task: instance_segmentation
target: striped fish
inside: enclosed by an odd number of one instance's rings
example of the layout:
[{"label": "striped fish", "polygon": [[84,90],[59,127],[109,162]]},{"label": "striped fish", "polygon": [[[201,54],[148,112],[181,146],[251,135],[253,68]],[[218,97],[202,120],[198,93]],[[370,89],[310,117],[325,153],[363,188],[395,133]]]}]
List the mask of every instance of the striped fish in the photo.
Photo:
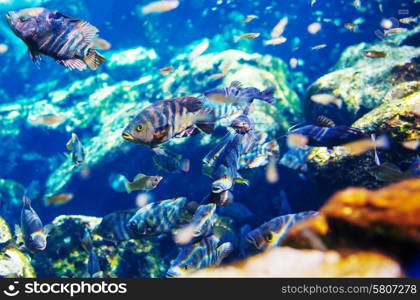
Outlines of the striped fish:
[{"label": "striped fish", "polygon": [[220,240],[217,236],[213,235],[212,236],[204,238],[196,243],[188,245],[182,248],[176,259],[172,263],[167,273],[167,277],[177,277],[206,268],[219,265],[233,250],[233,246],[229,241],[220,245]]},{"label": "striped fish", "polygon": [[324,117],[319,117],[315,125],[308,125],[298,128],[289,131],[289,134],[296,134],[307,137],[308,141],[307,146],[322,147],[329,147],[329,148],[346,144],[359,140],[369,138],[369,136],[360,129],[350,127],[342,125],[337,126],[330,120]]},{"label": "striped fish", "polygon": [[176,229],[186,224],[191,220],[196,208],[191,203],[187,203],[187,200],[184,196],[179,198],[166,200],[149,204],[139,209],[133,217],[128,222],[127,227],[134,233],[140,236],[151,236],[169,233],[174,229]]},{"label": "striped fish", "polygon": [[212,203],[204,205],[200,205],[197,209],[189,225],[194,228],[193,237],[196,240],[204,236],[208,235],[211,231],[215,222],[217,217],[216,212],[215,214],[217,205]]},{"label": "striped fish", "polygon": [[246,239],[248,243],[258,250],[262,250],[276,246],[280,246],[282,241],[286,235],[288,230],[295,224],[300,221],[311,218],[319,214],[315,211],[308,211],[295,214],[291,214],[277,217],[263,224],[258,228],[253,230],[248,233]]},{"label": "striped fish", "polygon": [[130,219],[134,216],[137,210],[132,208],[131,210],[127,210],[117,211],[109,214],[103,217],[101,222],[95,230],[94,232],[102,237],[103,239],[117,242],[124,241],[136,238],[136,235],[127,228],[127,224]]},{"label": "striped fish", "polygon": [[41,55],[49,56],[67,68],[73,70],[85,71],[88,67],[93,70],[97,69],[99,65],[105,62],[105,58],[98,53],[95,49],[95,41],[97,38],[98,29],[87,22],[83,20],[71,18],[58,12],[43,8],[31,8],[18,11],[10,11],[6,16],[10,26],[16,35],[25,42],[29,49],[30,56],[34,63],[39,65],[42,59]]},{"label": "striped fish", "polygon": [[267,142],[268,136],[266,133],[256,133],[257,140],[251,149],[247,152],[241,155],[239,165],[240,169],[247,169],[256,168],[267,165],[271,157],[278,158],[280,151],[280,147],[276,140],[274,140]]},{"label": "striped fish", "polygon": [[[202,131],[206,133],[212,133],[214,129],[214,116],[211,108],[204,107],[204,103],[197,98],[193,97],[184,97],[159,101],[145,108],[131,121],[125,129],[122,135],[124,139],[137,144],[143,145],[147,145],[153,148],[168,141],[173,138],[194,135]],[[183,135],[186,131],[189,134]]]}]

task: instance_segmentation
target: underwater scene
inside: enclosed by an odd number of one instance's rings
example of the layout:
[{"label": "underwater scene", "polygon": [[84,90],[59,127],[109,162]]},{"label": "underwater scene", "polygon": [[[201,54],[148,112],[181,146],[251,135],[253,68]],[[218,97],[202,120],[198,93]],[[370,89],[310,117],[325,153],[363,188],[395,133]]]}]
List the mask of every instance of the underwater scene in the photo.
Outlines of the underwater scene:
[{"label": "underwater scene", "polygon": [[163,1],[145,0],[0,0],[0,278],[133,278],[202,277],[420,277],[420,0],[167,0]]}]

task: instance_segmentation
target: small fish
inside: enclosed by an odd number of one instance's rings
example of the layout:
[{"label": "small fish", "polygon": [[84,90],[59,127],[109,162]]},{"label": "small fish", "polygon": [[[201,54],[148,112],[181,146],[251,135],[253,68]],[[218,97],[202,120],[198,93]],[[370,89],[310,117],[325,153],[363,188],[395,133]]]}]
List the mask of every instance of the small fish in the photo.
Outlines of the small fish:
[{"label": "small fish", "polygon": [[217,236],[214,235],[204,238],[196,243],[188,245],[182,248],[180,252],[174,261],[173,260],[167,273],[167,277],[179,277],[189,273],[197,271],[201,269],[220,265],[220,264],[233,250],[233,246],[229,241],[220,245],[220,240]]},{"label": "small fish", "polygon": [[276,102],[276,100],[273,96],[277,87],[272,86],[261,92],[259,89],[252,87],[243,88],[241,83],[238,81],[233,81],[228,88],[218,88],[207,91],[204,94],[204,96],[211,100],[216,102],[237,105],[248,105],[252,103],[255,99],[261,100],[266,102],[272,104]]},{"label": "small fish", "polygon": [[105,58],[96,51],[93,41],[99,31],[96,27],[83,20],[72,18],[64,15],[59,12],[50,10],[43,8],[30,8],[17,11],[10,11],[6,16],[9,25],[15,34],[28,46],[31,59],[38,66],[42,60],[41,55],[49,56],[68,69],[83,71],[88,67],[93,70],[97,70],[100,65],[105,62]]},{"label": "small fish", "polygon": [[5,244],[11,240],[12,240],[12,236],[13,237],[10,229],[6,221],[1,217],[0,218],[0,246]]},{"label": "small fish", "polygon": [[43,115],[32,118],[29,119],[29,122],[33,125],[41,125],[54,126],[60,124],[65,120],[64,116],[52,114],[45,114],[47,115]]},{"label": "small fish", "polygon": [[244,34],[239,36],[235,36],[234,38],[234,42],[236,43],[242,40],[247,39],[255,39],[259,37],[260,35],[260,33],[246,33]]},{"label": "small fish", "polygon": [[319,45],[318,45],[311,47],[311,50],[319,50],[327,47],[327,44],[321,44]]},{"label": "small fish", "polygon": [[74,197],[75,196],[71,193],[61,193],[63,194],[58,194],[47,198],[46,200],[48,204],[53,205],[62,205],[66,204],[71,201]]},{"label": "small fish", "polygon": [[293,148],[288,150],[283,156],[280,160],[279,164],[288,168],[294,170],[301,172],[305,172],[304,173],[308,171],[307,166],[307,159],[312,149],[311,147],[307,147],[306,149],[304,148]]},{"label": "small fish", "polygon": [[288,19],[287,17],[283,17],[276,25],[272,30],[272,31],[270,35],[272,39],[278,38],[283,34],[288,23]]},{"label": "small fish", "polygon": [[359,140],[343,145],[344,151],[350,155],[354,155],[357,156],[372,150],[381,149],[388,149],[390,145],[389,139],[385,136],[381,136],[377,139],[373,136],[371,139],[367,138]]},{"label": "small fish", "polygon": [[292,69],[296,68],[299,64],[299,60],[295,58],[291,58],[289,62],[289,64]]},{"label": "small fish", "polygon": [[118,242],[124,241],[136,238],[136,234],[128,229],[127,224],[137,211],[137,209],[131,209],[129,210],[123,210],[114,212],[107,215],[103,217],[101,223],[94,229],[94,233],[97,234],[106,240]]},{"label": "small fish", "polygon": [[368,173],[379,181],[388,183],[401,181],[403,180],[420,177],[420,159],[418,159],[404,172],[396,165],[389,162],[386,162],[378,166],[372,168],[368,170]]},{"label": "small fish", "polygon": [[354,0],[353,2],[353,6],[356,8],[360,8],[361,6],[361,0]]},{"label": "small fish", "polygon": [[72,135],[71,139],[67,142],[66,146],[67,150],[71,152],[71,156],[70,154],[71,159],[76,166],[79,166],[84,163],[85,159],[85,154],[83,146],[78,137],[75,133],[72,133]]},{"label": "small fish", "polygon": [[392,28],[388,30],[385,30],[385,35],[389,36],[390,35],[398,34],[406,32],[408,30],[405,28]]},{"label": "small fish", "polygon": [[166,172],[173,173],[181,171],[186,173],[189,172],[190,168],[190,160],[188,159],[183,159],[182,155],[177,155],[172,153],[168,153],[166,150],[166,155],[156,154],[154,154],[152,158],[155,165],[156,166],[161,170],[165,171]]},{"label": "small fish", "polygon": [[307,146],[321,147],[325,147],[332,148],[330,147],[340,146],[356,141],[368,138],[370,137],[360,129],[341,125],[336,126],[333,121],[321,116],[314,125],[308,125],[301,127],[296,128],[289,130],[289,134],[297,134],[305,137],[308,139]]},{"label": "small fish", "polygon": [[184,97],[159,101],[143,109],[128,125],[123,132],[122,137],[126,140],[136,144],[145,145],[155,148],[160,145],[168,141],[172,138],[180,135],[186,131],[196,129],[209,134],[213,132],[214,128],[215,119],[212,108],[204,107],[204,103],[200,99],[193,97]]},{"label": "small fish", "polygon": [[196,46],[189,55],[189,59],[192,60],[200,56],[209,48],[210,44],[208,39],[205,39],[205,40]]},{"label": "small fish", "polygon": [[312,7],[316,4],[317,0],[311,0],[311,7]]},{"label": "small fish", "polygon": [[149,204],[139,209],[133,217],[127,222],[127,228],[137,235],[144,236],[153,236],[171,232],[172,230],[177,229],[190,222],[197,208],[193,202],[187,203],[187,199],[183,197],[166,200]]},{"label": "small fish", "polygon": [[168,0],[166,1],[158,1],[152,2],[146,5],[141,8],[141,12],[146,15],[147,14],[157,13],[161,13],[173,10],[177,8],[179,6],[180,2],[177,0]]},{"label": "small fish", "polygon": [[287,40],[287,38],[283,37],[278,37],[276,38],[264,41],[264,45],[277,45],[285,43]]},{"label": "small fish", "polygon": [[366,57],[371,58],[384,58],[388,55],[385,52],[381,51],[363,51],[363,55]]},{"label": "small fish", "polygon": [[407,18],[401,18],[399,21],[400,23],[405,24],[407,25],[412,23],[416,23],[418,22],[417,18],[409,17],[405,17]]},{"label": "small fish", "polygon": [[241,22],[248,23],[257,18],[259,17],[255,15],[249,15]]},{"label": "small fish", "polygon": [[340,110],[341,109],[343,102],[342,100],[338,98],[333,95],[329,94],[316,94],[311,96],[311,100],[316,103],[323,105],[333,104],[337,106]]},{"label": "small fish", "polygon": [[176,70],[172,67],[170,66],[166,66],[168,67],[161,68],[159,71],[160,74],[164,76],[166,76],[174,72]]},{"label": "small fish", "polygon": [[28,197],[24,196],[23,199],[23,206],[21,214],[21,228],[24,241],[26,247],[30,250],[35,252],[39,252],[45,250],[47,246],[47,234],[44,229],[41,219],[31,205],[31,201]]},{"label": "small fish", "polygon": [[163,178],[164,177],[158,176],[148,176],[141,173],[140,173],[135,176],[135,177],[132,182],[129,181],[125,182],[125,185],[127,193],[130,193],[134,191],[150,191],[156,188]]},{"label": "small fish", "polygon": [[315,211],[308,211],[295,214],[291,214],[277,217],[263,224],[259,227],[249,232],[246,238],[247,242],[251,245],[256,249],[261,251],[271,247],[280,246],[289,229],[298,222],[304,220],[311,218],[319,214]]},{"label": "small fish", "polygon": [[211,81],[221,79],[225,77],[227,75],[224,73],[218,73],[211,75],[207,78]]},{"label": "small fish", "polygon": [[358,26],[356,24],[350,23],[345,23],[344,25],[344,29],[345,28],[351,31],[356,32],[358,30]]}]

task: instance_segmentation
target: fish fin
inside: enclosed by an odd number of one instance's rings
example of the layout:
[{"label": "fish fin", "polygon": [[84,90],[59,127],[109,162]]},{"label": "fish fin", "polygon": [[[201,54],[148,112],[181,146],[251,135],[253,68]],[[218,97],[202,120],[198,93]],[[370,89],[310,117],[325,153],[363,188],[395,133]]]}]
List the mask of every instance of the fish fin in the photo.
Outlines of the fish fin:
[{"label": "fish fin", "polygon": [[89,55],[84,58],[84,63],[89,66],[90,69],[95,71],[96,70],[97,70],[100,65],[106,61],[106,59],[94,49],[91,49]]},{"label": "fish fin", "polygon": [[19,225],[15,224],[14,230],[15,229],[16,242],[18,244],[24,244],[24,242],[23,233],[21,227]]},{"label": "fish fin", "polygon": [[133,192],[133,188],[132,190],[131,185],[129,181],[127,180],[128,181],[124,182],[124,185],[128,194],[131,194],[129,193]]},{"label": "fish fin", "polygon": [[240,36],[234,36],[234,42],[237,43],[243,38]]},{"label": "fish fin", "polygon": [[381,164],[378,154],[376,144],[376,136],[375,134],[371,134],[371,138],[374,148],[374,159],[377,166],[381,166]]},{"label": "fish fin", "polygon": [[87,69],[85,62],[79,59],[74,58],[74,59],[63,60],[59,60],[58,63],[62,64],[62,65],[71,70],[74,70],[83,71]]},{"label": "fish fin", "polygon": [[157,147],[153,147],[152,150],[156,155],[159,155],[168,156],[168,155],[164,149],[158,146]]},{"label": "fish fin", "polygon": [[189,172],[190,168],[190,160],[188,159],[184,159],[181,161],[180,168],[181,170],[185,172]]},{"label": "fish fin", "polygon": [[111,45],[107,40],[96,37],[95,37],[93,41],[96,49],[104,50],[108,50],[112,47],[109,45]]},{"label": "fish fin", "polygon": [[88,45],[93,43],[94,39],[99,31],[96,27],[85,21],[79,21],[75,26],[78,30],[79,28],[81,35],[82,33],[84,43],[85,43]]},{"label": "fish fin", "polygon": [[195,97],[184,97],[180,99],[179,98],[179,102],[183,104],[189,111],[190,112],[196,112],[203,108],[204,104],[201,100]]},{"label": "fish fin", "polygon": [[70,139],[66,144],[66,149],[69,151],[73,151],[73,144],[76,140],[77,139],[77,135],[74,133],[72,133],[72,135]]},{"label": "fish fin", "polygon": [[30,198],[26,196],[26,193],[23,197],[23,203],[25,207],[31,207],[31,202]]},{"label": "fish fin", "polygon": [[273,97],[273,95],[277,89],[276,86],[270,86],[265,90],[261,92],[261,100],[262,100],[270,104],[274,104],[277,100]]},{"label": "fish fin", "polygon": [[48,236],[52,231],[55,227],[56,226],[52,224],[48,224],[45,226],[44,227],[43,231],[46,236]]},{"label": "fish fin", "polygon": [[140,173],[138,174],[134,177],[133,182],[140,180],[146,177],[148,177],[144,174]]},{"label": "fish fin", "polygon": [[243,86],[241,82],[239,81],[233,81],[232,83],[231,81],[230,87],[233,88],[241,88]]},{"label": "fish fin", "polygon": [[217,257],[216,265],[220,265],[223,260],[231,253],[233,252],[233,247],[232,243],[228,242],[224,243],[217,248],[217,253],[218,259]]},{"label": "fish fin", "polygon": [[37,67],[39,67],[41,62],[43,61],[42,58],[42,56],[36,51],[30,48],[28,49],[29,51],[29,55],[31,59]]},{"label": "fish fin", "polygon": [[234,182],[240,184],[244,184],[248,186],[249,186],[249,180],[245,179],[241,177],[238,177],[234,179]]},{"label": "fish fin", "polygon": [[316,121],[316,125],[323,127],[335,127],[335,123],[330,119],[324,116],[319,116]]},{"label": "fish fin", "polygon": [[401,172],[401,170],[398,166],[394,164],[389,162],[386,162],[384,163],[380,166],[386,167],[393,170]]}]

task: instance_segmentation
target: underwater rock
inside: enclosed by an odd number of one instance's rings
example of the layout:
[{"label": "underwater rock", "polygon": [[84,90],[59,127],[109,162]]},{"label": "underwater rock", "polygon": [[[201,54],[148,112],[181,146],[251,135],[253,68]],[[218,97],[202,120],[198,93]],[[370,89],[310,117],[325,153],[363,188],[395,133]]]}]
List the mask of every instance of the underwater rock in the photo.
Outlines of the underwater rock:
[{"label": "underwater rock", "polygon": [[304,248],[313,248],[313,244],[305,233],[310,232],[317,237],[326,248],[333,249],[347,247],[362,249],[375,249],[401,259],[404,263],[415,257],[420,252],[420,179],[411,179],[374,191],[361,188],[349,188],[336,194],[321,208],[319,216],[298,224],[289,231],[285,244],[289,246]]},{"label": "underwater rock", "polygon": [[[401,83],[391,90],[389,94],[397,93],[394,91],[401,91],[398,98],[392,100],[390,95],[386,95],[382,104],[365,115],[355,122],[352,127],[359,128],[369,134],[374,133],[378,136],[385,133],[392,141],[392,146],[390,150],[379,151],[379,157],[382,162],[390,162],[405,170],[416,160],[417,156],[415,151],[411,151],[401,146],[401,143],[408,141],[414,141],[420,139],[420,119],[417,114],[418,106],[420,102],[420,81],[414,82]],[[320,186],[330,187],[334,186],[333,192],[348,186],[363,186],[369,188],[382,187],[386,183],[379,181],[369,173],[370,169],[376,166],[373,151],[357,156],[350,155],[339,147],[335,147],[332,151],[325,148],[314,148],[308,158],[308,167],[311,176]]]},{"label": "underwater rock", "polygon": [[354,251],[331,251],[323,252],[315,250],[301,250],[285,247],[281,247],[264,253],[251,257],[246,260],[230,265],[217,268],[201,270],[188,276],[201,278],[210,277],[220,278],[227,277],[331,277],[401,277],[403,274],[399,264],[391,258],[376,252]]},{"label": "underwater rock", "polygon": [[[88,254],[82,245],[82,239],[86,228],[92,232],[100,223],[102,219],[97,217],[63,215],[56,218],[51,224],[53,225],[48,237],[48,246],[45,252],[34,254],[32,259],[33,265],[40,277],[56,277],[60,278],[64,277],[77,278],[86,277],[87,270]],[[99,258],[100,267],[105,277],[163,277],[169,265],[169,261],[164,258],[157,241],[147,240],[131,240],[115,242],[103,239],[99,234],[92,234],[93,246],[93,250]]]},{"label": "underwater rock", "polygon": [[[384,98],[390,89],[401,83],[409,81],[418,81],[420,78],[419,71],[414,71],[420,69],[419,64],[420,48],[414,46],[399,46],[398,43],[386,40],[375,44],[369,44],[363,43],[347,48],[342,54],[340,59],[331,72],[323,76],[313,83],[307,90],[304,101],[305,105],[305,116],[308,121],[314,121],[320,115],[324,115],[330,118],[338,124],[349,125],[355,121],[368,111],[382,104]],[[335,105],[322,105],[311,101],[311,96],[325,93],[333,95],[343,101],[343,107],[339,108]],[[363,50],[373,50],[386,53],[386,57],[373,59],[363,56]],[[417,28],[411,31],[407,31],[407,35],[416,33]]]}]

